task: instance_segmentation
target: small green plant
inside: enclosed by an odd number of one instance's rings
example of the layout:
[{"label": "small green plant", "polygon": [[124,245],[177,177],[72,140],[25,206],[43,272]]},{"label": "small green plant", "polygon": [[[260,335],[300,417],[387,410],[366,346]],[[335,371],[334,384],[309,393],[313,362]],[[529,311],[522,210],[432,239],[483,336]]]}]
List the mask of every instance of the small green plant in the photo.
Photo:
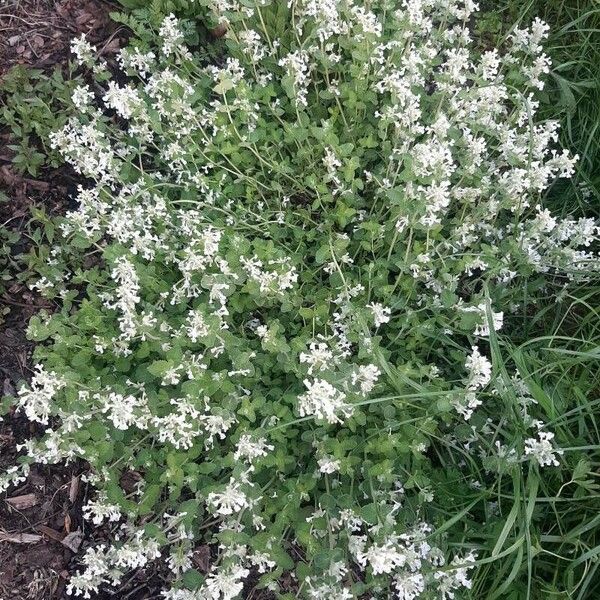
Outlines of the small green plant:
[{"label": "small green plant", "polygon": [[[6,292],[6,284],[10,281],[17,267],[15,258],[13,254],[14,245],[20,240],[20,233],[7,226],[10,222],[9,218],[8,222],[0,223],[0,296]],[[10,312],[10,308],[0,300],[0,324],[2,324],[5,316]],[[9,198],[0,190],[0,209],[3,209],[5,205],[9,202]],[[0,214],[5,215],[10,211],[1,210]]]},{"label": "small green plant", "polygon": [[68,111],[72,105],[70,101],[71,94],[78,81],[67,74],[66,78],[59,67],[50,76],[37,69],[31,69],[24,66],[15,66],[0,80],[0,129],[10,134],[10,140],[7,146],[13,153],[12,163],[18,173],[38,177],[41,167],[48,166],[55,167],[62,163],[60,157],[48,144],[49,134],[64,125],[69,116]]},{"label": "small green plant", "polygon": [[[56,314],[35,316],[29,328],[39,364],[31,385],[20,390],[18,408],[46,429],[43,437],[27,441],[20,463],[1,480],[5,487],[24,479],[30,464],[82,458],[92,466],[89,480],[98,490],[83,512],[93,524],[119,523],[115,544],[88,549],[68,591],[88,597],[159,556],[166,558],[174,580],[164,597],[173,600],[234,599],[256,585],[283,599],[420,598],[473,598],[572,592],[572,579],[585,578],[592,556],[580,545],[565,577],[542,587],[546,548],[555,532],[538,533],[538,491],[547,487],[574,500],[595,483],[565,397],[550,398],[535,373],[538,355],[509,341],[549,288],[566,296],[596,275],[599,259],[591,250],[600,232],[592,218],[558,218],[543,206],[542,194],[555,180],[572,176],[577,160],[557,147],[558,124],[536,118],[549,62],[541,47],[549,28],[539,20],[510,34],[504,52],[476,49],[471,40],[473,2],[415,0],[404,4],[301,1],[197,2],[211,14],[208,24],[226,23],[226,56],[208,66],[185,47],[185,32],[173,15],[163,19],[154,44],[133,44],[118,57],[127,79],[115,82],[84,37],[72,44],[76,60],[96,73],[97,86],[76,86],[71,97],[77,114],[50,136],[51,144],[90,184],[77,192],[78,208],[56,222],[59,238],[42,266],[37,288],[62,306]],[[209,571],[196,569],[191,557],[197,544],[211,546]],[[127,470],[140,474],[138,488],[127,491],[119,484]]]}]

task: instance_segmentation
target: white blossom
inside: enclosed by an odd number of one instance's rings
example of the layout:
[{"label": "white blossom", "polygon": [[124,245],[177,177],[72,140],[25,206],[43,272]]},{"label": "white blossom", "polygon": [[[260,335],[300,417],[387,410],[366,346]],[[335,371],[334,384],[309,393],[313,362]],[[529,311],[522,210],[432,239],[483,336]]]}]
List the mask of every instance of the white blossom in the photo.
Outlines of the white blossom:
[{"label": "white blossom", "polygon": [[492,373],[492,366],[489,360],[479,352],[479,350],[476,346],[472,348],[471,354],[466,358],[465,367],[469,374],[468,382],[467,386],[469,390],[477,390],[483,388],[490,382]]},{"label": "white blossom", "polygon": [[359,366],[357,372],[353,373],[351,379],[352,385],[359,385],[361,394],[368,395],[374,388],[381,374],[380,370],[376,365],[371,364],[367,365],[363,365]]},{"label": "white blossom", "polygon": [[61,377],[55,373],[46,371],[42,364],[35,367],[36,372],[32,378],[30,385],[22,388],[18,394],[18,405],[20,409],[24,410],[25,414],[30,421],[36,421],[43,424],[48,424],[49,417],[52,411],[52,401],[57,392],[66,386],[66,381]]},{"label": "white blossom", "polygon": [[240,483],[231,479],[222,492],[210,492],[207,498],[207,502],[212,508],[215,514],[219,514],[225,516],[237,513],[243,509],[250,506],[248,499],[244,493],[240,488]]},{"label": "white blossom", "polygon": [[251,463],[257,459],[262,457],[267,456],[268,452],[274,450],[274,446],[268,444],[265,438],[254,439],[252,435],[248,434],[243,434],[238,442],[234,456],[235,460],[244,459]]},{"label": "white blossom", "polygon": [[346,395],[326,381],[322,379],[313,379],[315,380],[304,379],[304,385],[308,390],[298,398],[299,402],[299,412],[301,416],[314,415],[316,418],[325,420],[332,424],[342,422],[342,417],[349,417],[352,411],[351,406],[346,403]]},{"label": "white blossom", "polygon": [[525,456],[529,456],[533,460],[540,466],[560,466],[557,455],[562,455],[563,451],[554,447],[552,443],[554,436],[553,432],[543,431],[538,431],[538,438],[529,438],[525,440]]},{"label": "white blossom", "polygon": [[383,306],[381,303],[371,303],[366,306],[371,309],[373,315],[375,327],[377,328],[386,323],[390,321],[391,309]]},{"label": "white blossom", "polygon": [[340,470],[341,465],[340,461],[331,457],[326,456],[318,459],[319,472],[326,474],[331,474],[336,472]]}]

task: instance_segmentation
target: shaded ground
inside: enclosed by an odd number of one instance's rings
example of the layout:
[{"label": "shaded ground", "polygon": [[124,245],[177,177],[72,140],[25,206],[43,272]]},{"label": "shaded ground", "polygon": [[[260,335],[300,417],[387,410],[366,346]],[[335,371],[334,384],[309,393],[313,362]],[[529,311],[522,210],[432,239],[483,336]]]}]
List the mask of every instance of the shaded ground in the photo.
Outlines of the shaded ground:
[{"label": "shaded ground", "polygon": [[97,43],[102,54],[118,48],[119,28],[110,22],[109,11],[119,9],[116,3],[112,4],[103,0],[7,0],[0,4],[0,76],[14,64],[25,64],[38,68],[42,68],[65,62],[71,39],[85,33],[93,43]]}]

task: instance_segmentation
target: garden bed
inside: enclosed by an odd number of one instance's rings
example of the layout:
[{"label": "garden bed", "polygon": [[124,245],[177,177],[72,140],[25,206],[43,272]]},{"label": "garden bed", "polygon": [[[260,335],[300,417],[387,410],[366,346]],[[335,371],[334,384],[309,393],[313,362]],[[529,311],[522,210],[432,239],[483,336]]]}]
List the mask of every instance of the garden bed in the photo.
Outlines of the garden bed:
[{"label": "garden bed", "polygon": [[[0,13],[0,76],[4,78],[0,160],[0,218],[7,274],[0,295],[6,307],[0,327],[0,373],[6,413],[0,425],[0,480],[7,491],[0,507],[0,596],[5,600],[63,600],[70,593],[127,600],[282,599],[339,600],[437,597],[465,599],[591,597],[600,590],[597,555],[598,363],[598,266],[592,143],[569,152],[576,95],[594,89],[589,81],[566,82],[567,66],[551,70],[544,22],[522,18],[508,31],[495,4],[480,19],[470,2],[411,2],[390,13],[376,3],[257,3],[123,0],[130,11],[111,21],[107,2],[10,0]],[[569,112],[567,133],[559,136],[552,105],[557,96]],[[210,32],[218,48],[198,43]]]}]

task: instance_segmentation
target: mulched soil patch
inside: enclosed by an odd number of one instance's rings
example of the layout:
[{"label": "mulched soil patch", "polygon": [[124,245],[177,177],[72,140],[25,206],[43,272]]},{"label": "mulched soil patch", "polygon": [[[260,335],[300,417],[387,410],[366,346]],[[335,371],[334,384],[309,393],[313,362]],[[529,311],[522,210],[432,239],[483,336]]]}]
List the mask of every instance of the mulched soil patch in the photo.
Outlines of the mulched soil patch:
[{"label": "mulched soil patch", "polygon": [[0,5],[0,76],[12,66],[18,64],[25,64],[37,68],[45,68],[67,61],[71,39],[84,33],[92,43],[96,44],[103,55],[119,49],[119,37],[125,30],[110,20],[109,11],[119,9],[119,5],[101,0],[9,0]]},{"label": "mulched soil patch", "polygon": [[[27,481],[11,490],[0,503],[0,597],[6,600],[30,600],[62,598],[68,578],[71,559],[82,544],[85,525],[81,517],[81,507],[85,498],[86,488],[81,483],[82,465],[73,464],[68,467],[49,467],[37,466],[33,468]],[[0,429],[0,468],[4,469],[14,463],[17,444],[35,435],[36,431],[26,419],[10,414],[2,423]]]}]

